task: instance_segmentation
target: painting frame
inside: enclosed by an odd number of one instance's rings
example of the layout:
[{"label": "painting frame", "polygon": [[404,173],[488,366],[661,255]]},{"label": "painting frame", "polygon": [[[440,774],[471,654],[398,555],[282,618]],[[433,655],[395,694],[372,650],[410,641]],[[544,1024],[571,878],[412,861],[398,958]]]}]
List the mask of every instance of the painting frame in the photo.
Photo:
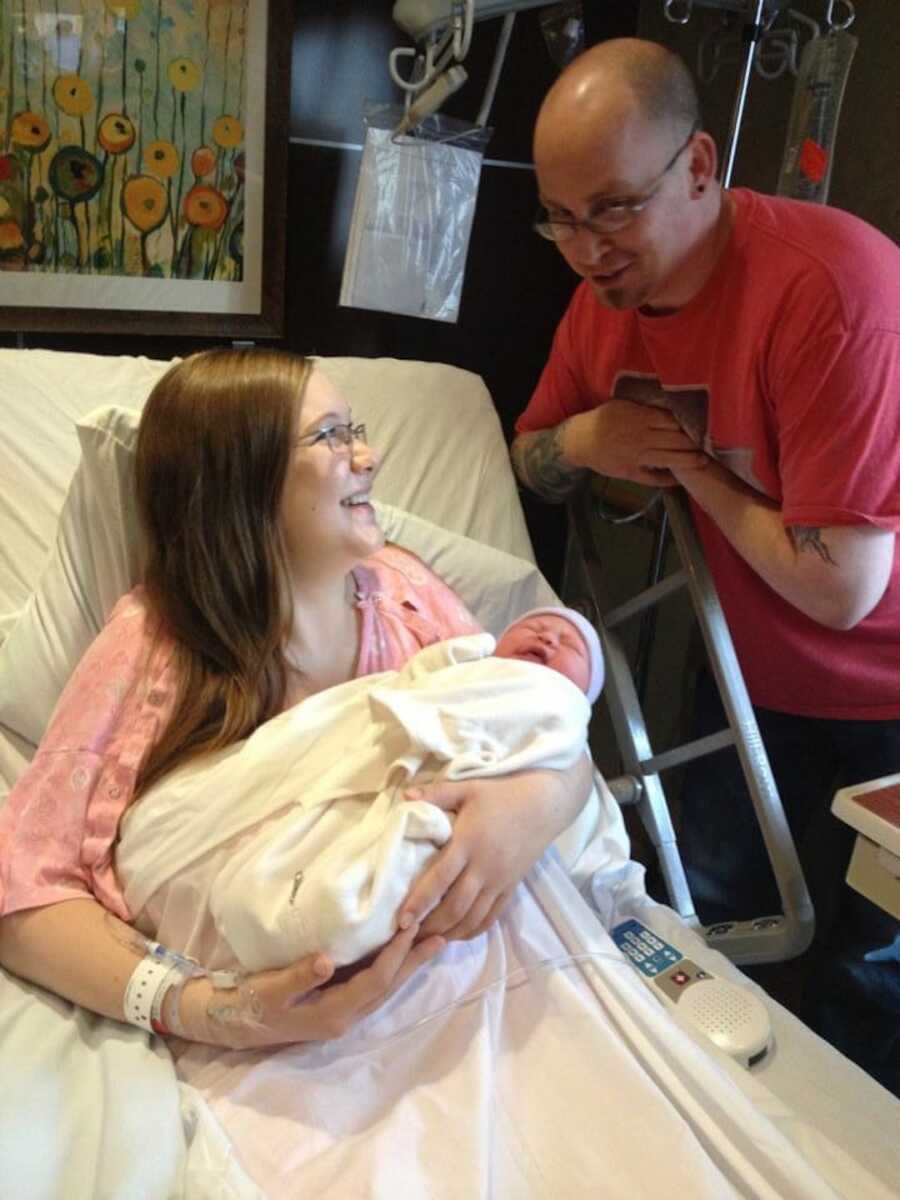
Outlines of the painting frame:
[{"label": "painting frame", "polygon": [[[263,153],[258,172],[252,172],[248,154],[245,193],[255,196],[252,260],[241,242],[241,278],[237,289],[205,279],[151,278],[87,274],[75,273],[19,270],[11,275],[0,269],[0,330],[22,334],[50,332],[195,337],[249,340],[283,337],[285,313],[285,277],[292,10],[289,0],[216,0],[220,4],[242,5],[247,43],[256,37],[255,79],[242,80],[246,95],[257,86],[260,61],[265,81],[264,92],[254,94],[257,117],[253,130],[248,123],[244,132],[262,140]],[[68,292],[78,284],[78,305],[53,300],[54,288]],[[126,12],[140,0],[104,0],[110,9]],[[152,0],[155,12],[177,7],[179,0]],[[182,205],[173,219],[173,246],[178,245]],[[239,312],[232,307],[231,292],[239,293]],[[215,0],[197,0],[199,5],[212,7]],[[18,290],[12,304],[9,297],[14,285]],[[122,63],[129,63],[123,48]],[[78,213],[73,203],[69,213]]]}]

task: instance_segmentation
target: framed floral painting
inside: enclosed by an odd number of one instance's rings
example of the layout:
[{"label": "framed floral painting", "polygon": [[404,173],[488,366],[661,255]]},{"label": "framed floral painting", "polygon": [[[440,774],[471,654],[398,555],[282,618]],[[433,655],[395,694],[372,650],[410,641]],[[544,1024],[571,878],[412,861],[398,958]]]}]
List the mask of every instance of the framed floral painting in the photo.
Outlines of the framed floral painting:
[{"label": "framed floral painting", "polygon": [[0,5],[0,329],[198,335],[249,338],[281,335],[283,316],[291,8],[287,0],[1,0]]}]

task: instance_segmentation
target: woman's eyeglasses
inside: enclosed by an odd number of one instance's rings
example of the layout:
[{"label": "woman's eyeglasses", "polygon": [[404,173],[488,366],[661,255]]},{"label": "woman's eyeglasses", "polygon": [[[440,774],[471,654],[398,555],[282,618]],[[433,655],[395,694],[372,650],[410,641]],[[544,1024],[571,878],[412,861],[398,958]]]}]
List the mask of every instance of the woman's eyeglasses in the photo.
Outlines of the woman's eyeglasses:
[{"label": "woman's eyeglasses", "polygon": [[351,447],[354,440],[367,444],[366,427],[363,423],[357,424],[345,423],[330,426],[299,438],[295,444],[298,446],[309,447],[325,441],[332,452],[336,452],[340,449]]}]

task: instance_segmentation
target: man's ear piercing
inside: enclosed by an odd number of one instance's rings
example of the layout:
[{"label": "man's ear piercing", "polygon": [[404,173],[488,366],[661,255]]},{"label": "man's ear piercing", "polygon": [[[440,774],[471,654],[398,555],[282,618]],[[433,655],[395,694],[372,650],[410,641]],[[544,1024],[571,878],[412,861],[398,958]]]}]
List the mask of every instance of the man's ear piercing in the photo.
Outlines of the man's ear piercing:
[{"label": "man's ear piercing", "polygon": [[695,190],[698,195],[702,194],[705,190],[705,185],[701,183],[697,183]]}]

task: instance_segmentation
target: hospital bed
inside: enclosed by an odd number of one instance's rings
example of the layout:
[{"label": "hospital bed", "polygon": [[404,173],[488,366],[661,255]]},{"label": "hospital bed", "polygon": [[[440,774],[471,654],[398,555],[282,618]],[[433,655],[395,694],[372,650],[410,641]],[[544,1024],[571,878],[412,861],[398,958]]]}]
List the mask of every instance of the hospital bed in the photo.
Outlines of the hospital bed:
[{"label": "hospital bed", "polygon": [[[793,1190],[763,1174],[736,1195],[890,1196],[900,1194],[900,1103],[768,997],[672,910],[647,898],[640,868],[629,861],[621,813],[606,806],[592,853],[584,855],[574,884],[556,884],[557,930],[568,923],[588,931],[581,958],[595,957],[592,992],[647,1077],[690,1117],[704,1071],[720,1080],[732,1115],[738,1101],[810,1169]],[[138,567],[128,484],[135,411],[168,364],[145,359],[0,349],[0,659],[0,804],[27,761],[59,686]],[[215,1120],[190,1089],[178,1084],[166,1045],[141,1031],[93,1016],[0,970],[0,1193],[26,1200],[139,1197],[143,1200],[255,1195],[233,1179],[234,1159]],[[385,452],[375,491],[387,535],[423,557],[459,592],[488,629],[496,633],[515,615],[555,598],[536,567],[492,400],[479,377],[449,366],[393,360],[334,358],[320,362],[351,400],[354,419],[367,423],[370,441]],[[603,929],[633,916],[714,975],[745,987],[766,1005],[774,1035],[770,1052],[749,1071],[722,1054],[656,1004],[628,965],[616,963]],[[638,1195],[598,1176],[570,1186],[494,1193],[502,1200],[544,1196]],[[611,1117],[588,1089],[575,1125],[588,1131],[607,1127]],[[402,1195],[474,1195],[469,1189],[443,1191],[420,1180]],[[622,1160],[652,1159],[653,1149],[622,1142]],[[542,872],[560,872],[551,852],[528,893],[540,901]],[[415,1130],[401,1146],[392,1143],[392,1163],[414,1154]],[[366,1195],[401,1195],[372,1184]],[[671,1082],[675,1062],[688,1073]]]}]

